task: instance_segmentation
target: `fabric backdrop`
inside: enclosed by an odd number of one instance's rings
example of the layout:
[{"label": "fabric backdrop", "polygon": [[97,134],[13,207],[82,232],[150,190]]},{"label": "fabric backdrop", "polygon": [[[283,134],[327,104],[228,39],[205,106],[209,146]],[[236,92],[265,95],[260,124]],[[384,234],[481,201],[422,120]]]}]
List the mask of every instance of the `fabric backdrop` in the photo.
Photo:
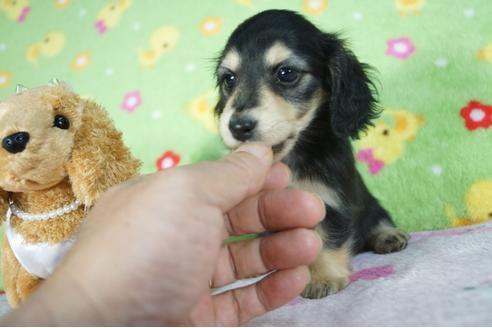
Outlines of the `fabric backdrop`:
[{"label": "fabric backdrop", "polygon": [[381,106],[387,110],[363,139],[354,143],[359,169],[368,185],[403,228],[411,231],[434,229],[483,221],[492,217],[492,24],[492,4],[490,0],[237,0],[181,1],[123,0],[103,1],[83,0],[0,0],[0,99],[13,93],[17,82],[31,87],[40,85],[55,77],[69,82],[80,95],[95,99],[108,110],[136,156],[144,161],[143,173],[222,156],[225,152],[218,136],[212,112],[216,94],[213,77],[214,60],[231,32],[240,22],[258,12],[269,8],[285,8],[301,12],[324,30],[342,32],[359,59],[376,67]]}]

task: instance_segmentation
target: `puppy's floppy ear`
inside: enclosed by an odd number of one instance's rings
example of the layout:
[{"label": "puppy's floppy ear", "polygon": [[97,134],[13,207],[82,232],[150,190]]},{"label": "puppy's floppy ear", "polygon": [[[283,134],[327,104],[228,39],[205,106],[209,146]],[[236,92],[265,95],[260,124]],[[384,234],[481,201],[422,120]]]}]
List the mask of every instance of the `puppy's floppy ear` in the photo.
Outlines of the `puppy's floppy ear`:
[{"label": "puppy's floppy ear", "polygon": [[122,182],[136,175],[140,166],[140,161],[133,158],[128,148],[124,145],[121,132],[116,129],[106,111],[90,100],[82,100],[83,108],[80,127],[75,133],[72,153],[66,167],[73,191],[76,197],[86,206],[92,206],[102,193],[112,186]]},{"label": "puppy's floppy ear", "polygon": [[344,43],[337,35],[331,34],[323,34],[323,49],[327,63],[327,69],[325,73],[325,79],[324,83],[329,92],[329,102],[331,114],[331,121],[332,127],[336,135],[340,137],[348,137],[357,138],[360,132],[364,130],[371,124],[371,120],[377,117],[380,112],[375,98],[376,90],[374,85],[370,79],[367,72],[370,68],[368,65],[360,63],[352,52],[345,47]]}]

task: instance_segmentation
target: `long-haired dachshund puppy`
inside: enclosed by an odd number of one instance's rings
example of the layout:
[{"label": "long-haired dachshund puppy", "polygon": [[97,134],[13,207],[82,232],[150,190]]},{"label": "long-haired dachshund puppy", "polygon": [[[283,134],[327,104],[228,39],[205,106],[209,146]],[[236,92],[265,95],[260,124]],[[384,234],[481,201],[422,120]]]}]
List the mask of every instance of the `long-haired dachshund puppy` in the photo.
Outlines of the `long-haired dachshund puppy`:
[{"label": "long-haired dachshund puppy", "polygon": [[370,193],[356,169],[350,138],[356,138],[379,113],[374,94],[375,90],[367,74],[368,66],[360,63],[354,55],[335,34],[324,33],[300,15],[294,12],[283,10],[270,10],[259,13],[240,24],[232,34],[219,58],[216,72],[220,96],[216,106],[221,137],[228,147],[235,148],[245,142],[256,141],[271,145],[276,159],[288,165],[292,172],[291,186],[317,193],[325,201],[326,217],[316,229],[324,243],[323,250],[311,268],[311,282],[302,294],[308,298],[320,298],[339,291],[348,285],[351,271],[350,261],[353,255],[364,250],[372,250],[378,253],[387,253],[401,250],[406,247],[409,236],[396,228],[389,214]]}]

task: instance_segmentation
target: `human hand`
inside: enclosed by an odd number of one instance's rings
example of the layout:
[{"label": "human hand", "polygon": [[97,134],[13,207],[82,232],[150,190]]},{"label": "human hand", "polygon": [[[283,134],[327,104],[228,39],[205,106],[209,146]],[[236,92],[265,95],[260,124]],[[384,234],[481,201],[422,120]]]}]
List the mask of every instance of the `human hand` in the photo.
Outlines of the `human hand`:
[{"label": "human hand", "polygon": [[[143,325],[156,324],[233,325],[240,324],[284,304],[301,293],[310,277],[306,266],[314,260],[321,247],[321,241],[311,230],[324,216],[324,206],[316,196],[299,190],[285,189],[288,183],[288,169],[282,164],[272,165],[272,154],[268,148],[258,145],[247,145],[223,160],[182,167],[133,179],[108,191],[96,205],[81,228],[77,243],[58,269],[25,304],[8,318],[6,324],[56,324]],[[216,288],[241,278],[262,274],[272,270],[278,270],[257,284],[211,297],[209,287],[210,279]],[[229,236],[263,231],[277,232],[266,237],[224,245],[222,241]]]}]

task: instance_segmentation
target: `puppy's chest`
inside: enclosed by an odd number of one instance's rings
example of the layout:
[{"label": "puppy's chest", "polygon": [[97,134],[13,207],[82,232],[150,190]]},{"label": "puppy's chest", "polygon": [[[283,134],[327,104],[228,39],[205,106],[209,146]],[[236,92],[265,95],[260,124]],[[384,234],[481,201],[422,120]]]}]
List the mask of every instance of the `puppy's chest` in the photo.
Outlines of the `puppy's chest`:
[{"label": "puppy's chest", "polygon": [[298,188],[303,190],[317,194],[327,205],[335,209],[340,207],[341,203],[340,198],[337,192],[332,188],[324,183],[315,180],[302,178],[297,178],[295,176],[291,178],[290,185],[292,187]]}]

